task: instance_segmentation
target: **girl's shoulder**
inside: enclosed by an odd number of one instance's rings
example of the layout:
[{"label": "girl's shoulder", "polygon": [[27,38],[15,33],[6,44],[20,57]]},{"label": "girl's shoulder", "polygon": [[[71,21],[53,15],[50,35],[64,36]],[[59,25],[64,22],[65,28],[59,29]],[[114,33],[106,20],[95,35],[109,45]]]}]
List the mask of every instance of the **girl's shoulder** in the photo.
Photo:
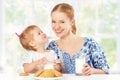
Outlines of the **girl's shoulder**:
[{"label": "girl's shoulder", "polygon": [[26,51],[25,55],[23,56],[27,57],[31,57],[32,59],[32,57],[37,55],[38,53],[34,51]]},{"label": "girl's shoulder", "polygon": [[26,51],[26,54],[32,55],[37,52],[31,50],[30,51]]},{"label": "girl's shoulder", "polygon": [[54,54],[55,53],[54,50],[49,50],[49,53]]}]

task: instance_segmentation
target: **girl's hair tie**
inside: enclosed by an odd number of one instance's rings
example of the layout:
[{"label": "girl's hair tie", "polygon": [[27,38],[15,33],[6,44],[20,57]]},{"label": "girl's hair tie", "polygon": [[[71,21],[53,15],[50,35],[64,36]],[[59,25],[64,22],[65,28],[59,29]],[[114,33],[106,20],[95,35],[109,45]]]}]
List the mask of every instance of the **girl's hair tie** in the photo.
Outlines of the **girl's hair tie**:
[{"label": "girl's hair tie", "polygon": [[18,35],[19,34],[15,33],[19,38],[19,40],[22,36],[22,34]]}]

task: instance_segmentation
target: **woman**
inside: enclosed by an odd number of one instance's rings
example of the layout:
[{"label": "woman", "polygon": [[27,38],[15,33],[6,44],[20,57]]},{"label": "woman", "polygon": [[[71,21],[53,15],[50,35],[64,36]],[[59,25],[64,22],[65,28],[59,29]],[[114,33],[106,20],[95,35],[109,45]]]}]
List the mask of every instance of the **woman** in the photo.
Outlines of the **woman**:
[{"label": "woman", "polygon": [[65,72],[66,73],[75,73],[75,60],[79,54],[79,52],[81,52],[85,54],[86,60],[86,64],[84,64],[84,69],[83,67],[82,73],[83,75],[100,74],[108,74],[109,72],[109,67],[107,63],[106,59],[104,55],[104,53],[100,48],[96,41],[93,38],[83,37],[76,36],[76,29],[74,17],[74,11],[71,5],[70,5],[66,3],[62,3],[57,5],[52,9],[51,13],[52,23],[52,29],[56,35],[59,39],[51,41],[47,48],[47,49],[51,49],[55,51],[62,61],[62,65]]}]

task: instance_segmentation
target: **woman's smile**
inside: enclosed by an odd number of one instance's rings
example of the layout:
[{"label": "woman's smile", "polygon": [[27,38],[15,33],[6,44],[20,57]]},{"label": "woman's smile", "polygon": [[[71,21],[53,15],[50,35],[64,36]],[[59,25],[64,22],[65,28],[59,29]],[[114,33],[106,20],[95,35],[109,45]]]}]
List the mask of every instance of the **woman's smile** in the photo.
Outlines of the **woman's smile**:
[{"label": "woman's smile", "polygon": [[64,31],[62,30],[55,30],[56,35],[57,34],[60,34]]}]

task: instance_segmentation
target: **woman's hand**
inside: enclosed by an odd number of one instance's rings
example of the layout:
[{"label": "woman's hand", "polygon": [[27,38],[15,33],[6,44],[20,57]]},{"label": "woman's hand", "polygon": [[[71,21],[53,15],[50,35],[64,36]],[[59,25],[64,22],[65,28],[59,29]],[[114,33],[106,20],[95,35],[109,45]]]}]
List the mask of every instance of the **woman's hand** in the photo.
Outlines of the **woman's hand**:
[{"label": "woman's hand", "polygon": [[92,74],[93,72],[91,67],[86,63],[85,62],[84,67],[82,70],[82,74],[88,76]]},{"label": "woman's hand", "polygon": [[88,76],[92,74],[105,74],[105,71],[101,69],[92,68],[86,63],[85,62],[84,67],[82,70],[82,74]]}]

